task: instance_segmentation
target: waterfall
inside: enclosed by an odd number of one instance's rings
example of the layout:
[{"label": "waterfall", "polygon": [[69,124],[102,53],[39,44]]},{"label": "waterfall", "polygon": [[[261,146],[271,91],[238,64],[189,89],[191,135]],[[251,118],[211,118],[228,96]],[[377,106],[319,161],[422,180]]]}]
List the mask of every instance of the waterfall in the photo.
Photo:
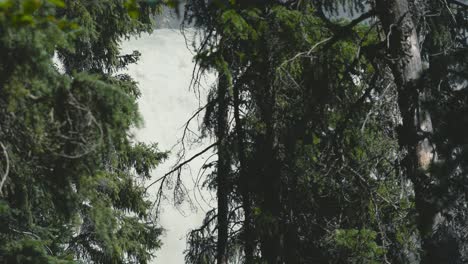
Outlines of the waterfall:
[{"label": "waterfall", "polygon": [[[177,160],[177,154],[181,147],[177,142],[181,138],[184,124],[193,114],[203,102],[199,102],[198,94],[189,89],[192,73],[194,66],[192,53],[187,47],[183,36],[179,31],[168,29],[157,29],[154,33],[124,42],[122,46],[122,53],[125,54],[137,49],[142,55],[140,61],[134,65],[130,65],[126,72],[132,76],[139,84],[142,95],[139,101],[139,107],[145,124],[135,132],[137,140],[149,143],[155,142],[159,144],[160,150],[171,150],[170,158],[158,167],[153,173],[152,178],[156,179],[168,172]],[[201,225],[206,210],[215,205],[214,201],[210,201],[205,197],[206,202],[200,197],[200,193],[193,188],[193,180],[204,162],[209,155],[205,155],[191,162],[191,170],[187,169],[182,172],[183,183],[187,186],[193,205],[186,201],[179,207],[175,207],[171,201],[171,192],[168,188],[165,193],[169,195],[169,201],[163,202],[159,223],[166,230],[162,237],[163,245],[156,253],[155,263],[184,263],[183,252],[186,248],[186,235],[189,230]],[[187,153],[188,157],[208,144],[202,141],[193,149]],[[203,85],[201,90],[200,99],[204,102],[207,86]],[[196,121],[191,127],[193,131],[198,131]],[[158,187],[149,190],[153,197]],[[205,83],[213,82],[213,78],[208,77]]]}]

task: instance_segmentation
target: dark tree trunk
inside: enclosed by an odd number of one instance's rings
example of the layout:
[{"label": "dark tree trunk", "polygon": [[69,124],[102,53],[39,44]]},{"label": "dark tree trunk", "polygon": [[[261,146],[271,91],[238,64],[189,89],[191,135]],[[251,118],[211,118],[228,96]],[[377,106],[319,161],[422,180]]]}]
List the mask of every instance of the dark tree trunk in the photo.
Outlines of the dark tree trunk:
[{"label": "dark tree trunk", "polygon": [[[265,133],[261,135],[258,141],[258,146],[260,150],[257,155],[256,158],[260,164],[261,195],[263,199],[262,208],[263,224],[268,226],[262,226],[263,231],[262,238],[262,258],[269,264],[274,264],[281,263],[281,259],[283,252],[283,238],[281,230],[281,211],[282,207],[281,202],[281,177],[279,160],[277,158],[276,137],[274,124],[275,98],[274,88],[265,85],[258,96],[261,122],[265,125]],[[267,72],[264,76],[268,76]]]},{"label": "dark tree trunk", "polygon": [[264,199],[263,209],[265,210],[264,215],[269,227],[263,227],[268,229],[264,237],[263,250],[262,254],[266,260],[268,264],[274,264],[281,263],[282,248],[281,219],[281,188],[280,167],[276,158],[275,141],[272,118],[268,118],[265,123],[267,124],[267,131],[265,143],[265,150],[264,157],[265,161],[262,174],[263,178],[262,181],[264,185],[262,195]]},{"label": "dark tree trunk", "polygon": [[228,184],[228,178],[230,166],[229,150],[227,144],[228,123],[227,121],[228,109],[227,92],[229,84],[226,76],[220,73],[218,84],[218,106],[217,119],[216,136],[218,143],[217,183],[217,200],[218,212],[217,216],[218,222],[217,231],[218,235],[217,246],[217,264],[227,264],[228,225],[228,193],[229,189]]},{"label": "dark tree trunk", "polygon": [[[442,256],[447,253],[441,252],[433,237],[435,232],[435,219],[440,215],[431,197],[431,182],[435,176],[430,173],[430,168],[437,156],[431,139],[433,130],[430,112],[422,106],[428,95],[428,89],[421,84],[423,72],[421,54],[417,32],[412,16],[408,0],[377,0],[377,7],[379,16],[387,36],[386,43],[391,63],[391,68],[398,91],[398,103],[403,121],[403,125],[399,132],[400,144],[408,151],[407,156],[404,160],[403,165],[414,186],[416,202],[416,208],[418,215],[418,226],[421,238],[423,252],[422,257],[422,263],[447,263],[437,261],[433,256]],[[443,256],[440,260],[445,259]]]},{"label": "dark tree trunk", "polygon": [[240,175],[240,189],[242,197],[242,204],[244,212],[243,236],[244,244],[245,264],[253,264],[254,248],[254,240],[252,216],[252,203],[250,195],[249,178],[246,172],[250,171],[246,168],[245,147],[244,143],[245,137],[242,125],[240,115],[240,97],[239,88],[235,87],[233,92],[234,100],[234,116],[236,124],[235,129],[236,129],[238,148],[239,163],[240,167],[239,171]]}]

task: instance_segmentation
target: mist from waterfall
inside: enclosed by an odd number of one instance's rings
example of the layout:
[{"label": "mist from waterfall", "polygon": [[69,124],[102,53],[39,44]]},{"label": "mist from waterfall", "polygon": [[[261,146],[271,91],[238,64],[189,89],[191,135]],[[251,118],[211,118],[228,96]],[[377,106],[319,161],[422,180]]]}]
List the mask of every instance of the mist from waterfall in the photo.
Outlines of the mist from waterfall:
[{"label": "mist from waterfall", "polygon": [[[140,60],[137,64],[129,66],[127,72],[138,82],[142,95],[139,101],[139,106],[144,122],[144,126],[135,132],[137,140],[150,143],[157,142],[162,151],[171,151],[169,158],[153,172],[152,179],[157,179],[170,170],[177,160],[182,147],[178,142],[182,136],[184,124],[204,102],[208,84],[213,83],[213,77],[209,76],[204,79],[199,94],[189,89],[192,73],[194,66],[192,52],[188,49],[185,39],[179,30],[167,29],[158,29],[152,34],[142,36],[123,43],[122,50],[123,54],[138,50],[142,55]],[[190,167],[182,171],[181,177],[184,184],[187,188],[187,196],[184,202],[179,206],[175,207],[170,184],[165,190],[166,198],[161,206],[162,210],[159,223],[165,230],[162,238],[163,244],[162,248],[156,252],[154,263],[184,263],[184,257],[183,253],[186,248],[186,236],[190,229],[200,226],[206,210],[211,209],[216,203],[208,192],[194,188],[194,182],[202,165],[212,153],[208,153],[191,162]],[[207,140],[186,145],[188,150],[185,157],[189,157],[208,144]],[[200,119],[195,119],[190,127],[192,131],[197,132]],[[149,190],[153,198],[159,187],[158,183]],[[196,135],[189,133],[189,139],[197,139]]]}]

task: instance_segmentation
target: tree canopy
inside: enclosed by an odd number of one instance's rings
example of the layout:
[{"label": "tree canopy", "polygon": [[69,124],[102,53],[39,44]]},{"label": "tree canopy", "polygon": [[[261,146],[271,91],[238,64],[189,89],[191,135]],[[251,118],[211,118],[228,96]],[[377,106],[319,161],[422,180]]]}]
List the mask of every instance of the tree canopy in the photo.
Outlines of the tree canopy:
[{"label": "tree canopy", "polygon": [[[121,54],[119,46],[126,38],[154,30],[153,17],[164,4],[174,9],[180,1],[120,0],[3,0],[0,6],[0,263],[149,263],[161,244],[157,213],[169,176],[178,171],[174,186],[176,193],[183,194],[181,168],[205,152],[215,150],[215,157],[200,169],[207,172],[201,185],[216,194],[216,207],[209,210],[201,226],[188,233],[185,262],[198,264],[257,263],[455,263],[468,263],[468,200],[468,82],[467,78],[468,46],[468,3],[458,0],[184,0],[183,28],[196,28],[194,38],[189,40],[195,49],[192,89],[198,91],[203,74],[215,72],[218,81],[208,90],[206,105],[200,107],[187,124],[203,114],[201,137],[211,137],[214,142],[158,179],[151,179],[151,171],[168,155],[155,145],[136,141],[130,130],[141,123],[137,102],[140,92],[136,81],[119,71],[138,60],[141,53]],[[153,198],[147,192],[148,186],[161,185]]]},{"label": "tree canopy", "polygon": [[0,1],[0,144],[1,148],[0,245],[0,263],[148,263],[154,252],[160,245],[159,236],[161,231],[150,208],[151,203],[142,183],[150,177],[150,172],[165,156],[156,146],[136,142],[129,130],[141,122],[136,101],[140,94],[137,84],[126,74],[116,74],[117,70],[137,60],[138,53],[120,56],[119,45],[122,40],[132,35],[152,30],[151,14],[157,10],[152,6],[138,2],[139,16],[132,16],[125,1]]},{"label": "tree canopy", "polygon": [[214,70],[218,73],[218,82],[209,95],[204,125],[217,140],[218,159],[215,172],[211,176],[212,186],[218,193],[218,209],[208,214],[203,226],[190,234],[186,262],[191,263],[305,263],[462,263],[467,261],[465,232],[466,220],[466,181],[463,118],[456,114],[465,112],[464,91],[466,87],[466,4],[456,1],[288,1],[195,1],[188,1],[185,17],[187,25],[193,24],[200,29],[201,42],[196,58],[200,72]]}]

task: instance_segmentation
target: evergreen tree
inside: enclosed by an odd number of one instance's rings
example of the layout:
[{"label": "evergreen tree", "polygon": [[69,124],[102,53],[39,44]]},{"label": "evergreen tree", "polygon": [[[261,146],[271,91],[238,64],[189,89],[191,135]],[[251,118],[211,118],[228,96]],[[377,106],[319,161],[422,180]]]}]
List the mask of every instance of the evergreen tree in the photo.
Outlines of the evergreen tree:
[{"label": "evergreen tree", "polygon": [[[218,144],[218,170],[212,179],[216,183],[222,178],[230,179],[229,189],[212,184],[219,195],[231,197],[227,225],[224,210],[208,213],[203,226],[190,234],[187,261],[191,263],[213,263],[213,255],[225,254],[218,241],[226,236],[219,231],[229,228],[227,253],[232,263],[239,257],[237,248],[243,248],[242,260],[246,263],[415,263],[463,263],[466,259],[463,224],[466,213],[464,198],[465,183],[463,140],[462,134],[448,131],[464,130],[464,123],[451,123],[464,111],[465,68],[466,54],[466,5],[457,1],[420,3],[415,1],[369,1],[366,5],[359,1],[210,1],[196,0],[188,2],[185,21],[201,29],[202,40],[196,58],[201,70],[216,69],[220,79],[227,78],[229,90],[229,117],[234,118],[228,134],[217,143],[230,146],[232,171],[220,175],[221,150],[225,147]],[[213,131],[220,125],[219,89],[210,93],[205,120],[206,129]],[[341,7],[354,19],[347,21],[339,16]]]},{"label": "evergreen tree", "polygon": [[[117,70],[137,60],[138,54],[119,56],[119,43],[131,35],[152,30],[150,15],[156,8],[143,2],[107,1],[62,1],[10,0],[0,2],[0,94],[0,140],[2,151],[1,159],[0,236],[0,263],[148,263],[156,249],[160,246],[159,236],[161,231],[156,222],[143,183],[150,178],[149,172],[166,156],[154,144],[148,145],[135,141],[129,130],[141,122],[136,101],[140,94],[137,84],[128,75],[116,74]],[[131,13],[132,8],[138,7],[138,15]]]},{"label": "evergreen tree", "polygon": [[[213,136],[216,142],[194,157],[216,147],[217,160],[203,168],[214,167],[205,184],[217,193],[217,208],[209,211],[201,227],[189,232],[186,263],[462,263],[468,262],[467,241],[467,109],[467,6],[463,1],[373,0],[250,1],[189,0],[185,8],[185,24],[198,28],[195,85],[203,73],[215,70],[218,81],[209,92],[203,120],[203,136]],[[120,55],[119,44],[124,38],[152,30],[151,16],[159,7],[155,1],[115,1],[7,0],[0,3],[0,263],[147,263],[160,245],[159,228],[143,183],[150,178],[149,172],[166,156],[154,145],[138,143],[129,131],[140,122],[136,101],[140,94],[136,83],[127,75],[118,74],[118,70],[138,60],[139,53]],[[161,187],[171,172],[177,171],[193,157],[161,178]]]}]

